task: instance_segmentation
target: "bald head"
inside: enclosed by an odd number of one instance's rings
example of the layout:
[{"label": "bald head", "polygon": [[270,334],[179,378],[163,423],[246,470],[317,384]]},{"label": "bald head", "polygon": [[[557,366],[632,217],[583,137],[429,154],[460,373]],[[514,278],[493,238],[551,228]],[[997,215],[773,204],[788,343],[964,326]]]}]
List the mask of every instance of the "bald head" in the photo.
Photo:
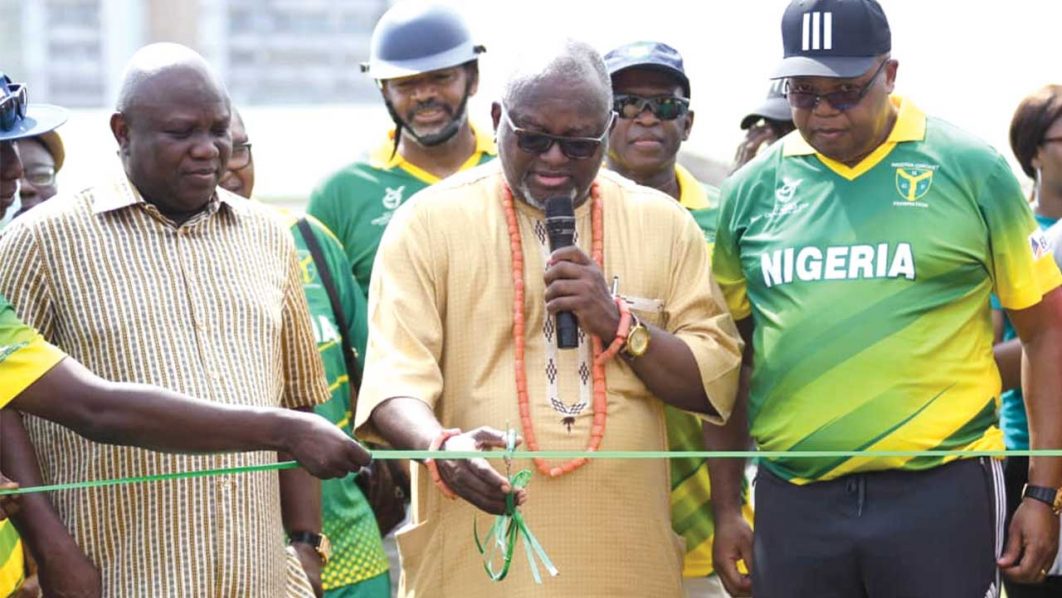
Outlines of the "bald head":
[{"label": "bald head", "polygon": [[570,39],[552,41],[545,48],[537,46],[534,52],[525,52],[521,60],[510,74],[505,84],[503,95],[503,104],[508,107],[515,107],[538,92],[546,83],[559,83],[581,89],[579,100],[599,110],[604,114],[612,110],[612,97],[611,82],[602,56],[588,43]]},{"label": "bald head", "polygon": [[147,202],[154,204],[164,214],[179,224],[206,208],[211,200],[231,154],[232,142],[230,130],[231,110],[229,99],[224,87],[202,57],[185,46],[167,43],[149,45],[138,51],[127,65],[111,126],[127,176]]},{"label": "bald head", "polygon": [[173,43],[158,43],[145,46],[136,52],[126,65],[116,105],[116,111],[122,113],[134,112],[138,106],[157,103],[167,98],[176,86],[185,88],[208,97],[212,96],[228,105],[229,99],[224,86],[203,57],[188,47]]}]

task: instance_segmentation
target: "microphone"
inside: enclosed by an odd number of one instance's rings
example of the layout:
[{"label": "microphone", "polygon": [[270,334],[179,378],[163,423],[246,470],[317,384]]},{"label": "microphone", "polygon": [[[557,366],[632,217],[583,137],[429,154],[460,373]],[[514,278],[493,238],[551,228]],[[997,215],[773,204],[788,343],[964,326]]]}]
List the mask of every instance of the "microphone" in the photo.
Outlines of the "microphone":
[{"label": "microphone", "polygon": [[[545,218],[549,239],[551,252],[558,249],[574,245],[575,225],[575,219],[572,199],[568,196],[558,196],[545,200]],[[558,347],[562,349],[578,348],[578,321],[573,313],[566,311],[556,313],[556,324],[558,343]]]}]

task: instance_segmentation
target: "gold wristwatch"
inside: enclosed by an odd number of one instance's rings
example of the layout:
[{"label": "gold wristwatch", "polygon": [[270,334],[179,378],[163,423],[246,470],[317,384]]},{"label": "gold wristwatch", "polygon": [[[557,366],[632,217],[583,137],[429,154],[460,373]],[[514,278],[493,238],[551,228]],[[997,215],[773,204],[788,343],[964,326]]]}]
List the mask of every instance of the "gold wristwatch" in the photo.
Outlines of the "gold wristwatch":
[{"label": "gold wristwatch", "polygon": [[303,543],[312,547],[321,559],[322,565],[327,564],[330,558],[332,550],[331,543],[328,537],[324,533],[304,532],[292,532],[289,536],[289,543]]},{"label": "gold wristwatch", "polygon": [[649,347],[651,336],[649,329],[635,316],[632,313],[632,323],[628,333],[626,341],[623,347],[623,351],[629,358],[636,358],[645,354]]}]

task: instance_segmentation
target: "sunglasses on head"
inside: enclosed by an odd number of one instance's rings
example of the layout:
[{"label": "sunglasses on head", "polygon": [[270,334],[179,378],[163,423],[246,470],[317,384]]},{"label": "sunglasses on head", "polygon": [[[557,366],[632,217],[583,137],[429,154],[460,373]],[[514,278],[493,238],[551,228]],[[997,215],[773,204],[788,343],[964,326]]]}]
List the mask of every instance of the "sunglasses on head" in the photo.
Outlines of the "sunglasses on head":
[{"label": "sunglasses on head", "polygon": [[789,103],[793,108],[807,110],[814,109],[824,99],[836,110],[843,112],[855,106],[865,97],[871,86],[881,73],[888,61],[886,60],[881,62],[871,78],[860,89],[843,89],[823,94],[818,94],[812,91],[798,90],[792,89],[790,81],[786,81],[785,95]]},{"label": "sunglasses on head", "polygon": [[25,118],[26,110],[28,103],[28,97],[25,85],[12,83],[8,85],[9,93],[10,94],[0,100],[0,130],[8,131],[12,129],[18,121]]},{"label": "sunglasses on head", "polygon": [[655,117],[661,120],[673,120],[688,112],[689,100],[681,97],[669,96],[650,98],[628,94],[619,94],[614,97],[614,109],[620,118],[629,119],[637,118],[647,107]]},{"label": "sunglasses on head", "polygon": [[597,137],[578,137],[560,136],[533,131],[518,127],[514,124],[507,110],[503,109],[507,124],[517,138],[517,147],[523,151],[535,154],[542,154],[548,152],[554,143],[558,144],[563,154],[570,159],[580,160],[593,157],[607,137],[616,114],[612,113],[603,133]]}]

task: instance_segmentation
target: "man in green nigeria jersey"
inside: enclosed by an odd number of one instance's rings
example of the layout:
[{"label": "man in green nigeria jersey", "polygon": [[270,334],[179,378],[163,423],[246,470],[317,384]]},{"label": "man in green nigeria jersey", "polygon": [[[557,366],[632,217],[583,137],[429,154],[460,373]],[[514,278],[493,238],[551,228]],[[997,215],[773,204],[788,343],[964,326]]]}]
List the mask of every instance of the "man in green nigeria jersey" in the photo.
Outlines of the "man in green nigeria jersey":
[{"label": "man in green nigeria jersey", "polygon": [[452,174],[492,159],[496,153],[491,134],[478,131],[468,122],[467,103],[478,87],[478,56],[485,48],[474,44],[464,19],[452,9],[433,3],[409,2],[397,3],[383,15],[373,31],[369,62],[362,67],[376,80],[396,129],[363,161],[356,162],[331,175],[311,195],[308,211],[337,235],[344,246],[359,284],[367,290],[378,243],[394,211],[416,192]]},{"label": "man in green nigeria jersey", "polygon": [[[1027,357],[1025,384],[1033,449],[1062,448],[1062,371],[1056,366],[1062,358],[1062,277],[1006,160],[989,146],[946,122],[926,116],[909,100],[892,95],[899,63],[891,58],[891,32],[882,8],[873,0],[793,0],[781,20],[785,57],[774,77],[787,81],[787,95],[797,129],[740,170],[724,185],[713,267],[753,356],[747,406],[751,435],[761,449],[773,451],[966,451],[1004,448],[997,420],[1000,380],[993,358],[988,294],[995,292],[1019,332]],[[1043,579],[1057,549],[1062,462],[1055,458],[1032,458],[1025,496],[1004,537],[1002,476],[999,460],[953,454],[942,456],[763,458],[756,487],[756,528],[754,536],[737,510],[740,482],[736,471],[711,469],[716,523],[714,563],[729,590],[762,598],[817,596],[999,596],[999,572],[1023,583]],[[751,580],[737,571],[738,558],[750,565]]]},{"label": "man in green nigeria jersey", "polygon": [[[607,160],[609,168],[640,184],[657,189],[671,196],[687,209],[701,228],[710,249],[714,243],[719,204],[719,190],[698,180],[676,161],[677,152],[692,130],[694,113],[690,108],[690,84],[679,52],[667,44],[650,41],[638,41],[615,48],[604,56],[611,80],[614,98],[614,110],[618,117],[609,137]],[[711,492],[707,458],[682,458],[671,460],[671,512],[674,531],[686,540],[686,549],[683,570],[683,582],[688,598],[722,597],[726,595],[712,565],[713,520],[710,507]],[[676,451],[703,451],[705,447],[700,419],[665,404],[665,411],[669,448]],[[726,425],[743,433],[744,419],[734,418]],[[722,462],[723,468],[733,463]]]}]

